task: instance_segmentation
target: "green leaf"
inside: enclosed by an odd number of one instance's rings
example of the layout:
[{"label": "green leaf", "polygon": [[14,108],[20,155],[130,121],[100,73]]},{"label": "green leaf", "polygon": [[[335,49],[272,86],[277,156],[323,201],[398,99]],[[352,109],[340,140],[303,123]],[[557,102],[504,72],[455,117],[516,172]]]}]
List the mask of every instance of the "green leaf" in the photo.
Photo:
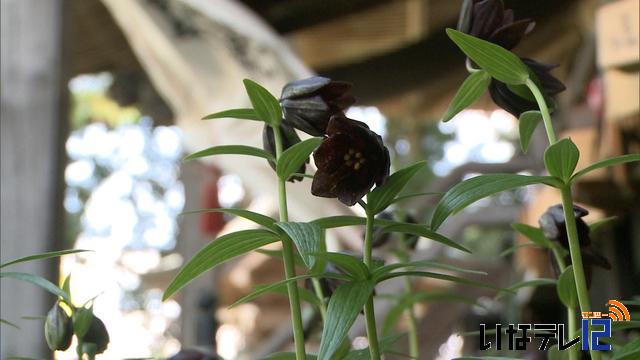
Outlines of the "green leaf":
[{"label": "green leaf", "polygon": [[640,154],[629,154],[611,158],[597,162],[585,168],[578,171],[571,178],[571,182],[582,176],[590,172],[601,168],[608,167],[630,162],[636,162],[640,161]]},{"label": "green leaf", "polygon": [[531,138],[535,130],[538,125],[542,120],[542,114],[538,111],[526,111],[521,114],[519,118],[519,131],[520,137],[521,147],[524,153],[527,153]]},{"label": "green leaf", "polygon": [[444,194],[440,192],[423,192],[421,193],[417,193],[404,195],[398,196],[392,201],[392,204],[403,201],[409,199],[422,196],[427,196],[434,195],[441,196]]},{"label": "green leaf", "polygon": [[[557,281],[554,279],[541,278],[539,279],[535,279],[526,281],[522,281],[515,284],[511,286],[506,289],[509,293],[514,294],[516,290],[526,287],[534,287],[546,285],[556,285]],[[499,297],[505,294],[502,293],[497,296]]]},{"label": "green leaf", "polygon": [[629,360],[636,359],[640,358],[640,337],[636,337],[636,338],[630,341],[630,342],[618,349],[615,349],[614,354],[612,360]]},{"label": "green leaf", "polygon": [[553,246],[551,242],[545,237],[541,229],[536,227],[525,224],[519,223],[514,223],[510,225],[514,230],[521,234],[539,246],[544,248],[551,249]]},{"label": "green leaf", "polygon": [[608,225],[613,222],[617,220],[619,218],[616,216],[610,216],[612,217],[607,217],[589,224],[590,233],[593,233],[598,231],[603,227]]},{"label": "green leaf", "polygon": [[[312,221],[312,223],[317,225],[324,229],[351,226],[360,226],[366,224],[366,218],[357,216],[342,215],[338,216],[333,216],[321,218]],[[405,224],[396,221],[383,219],[374,219],[374,226],[384,226],[396,224]]]},{"label": "green leaf", "polygon": [[332,263],[338,267],[346,273],[352,277],[357,280],[363,280],[368,278],[369,272],[368,268],[363,264],[361,260],[353,256],[341,253],[333,252],[325,252],[321,253],[317,253],[312,255],[328,261]]},{"label": "green leaf", "polygon": [[[308,279],[315,275],[300,275],[293,278],[282,280],[275,283],[258,285],[254,288],[252,292],[239,299],[228,307],[232,308],[242,304],[250,302],[267,293],[280,293],[287,294],[287,284],[291,282]],[[302,299],[316,306],[320,305],[319,299],[310,291],[302,287],[298,287],[298,291],[301,298]],[[345,276],[343,277],[338,274],[332,274],[328,273],[326,274],[322,274],[322,276],[334,278],[345,279],[343,280],[349,279]]]},{"label": "green leaf", "polygon": [[81,307],[83,308],[77,308],[73,315],[73,326],[74,332],[79,339],[83,338],[86,334],[90,327],[93,319],[93,312],[92,307],[88,308]]},{"label": "green leaf", "polygon": [[394,272],[390,273],[380,276],[376,283],[379,283],[391,279],[398,277],[407,276],[411,276],[432,278],[447,281],[478,287],[484,288],[488,288],[496,290],[502,290],[492,285],[480,282],[459,277],[455,276],[438,273],[418,271],[403,271],[401,272]]},{"label": "green leaf", "polygon": [[282,118],[282,111],[278,100],[266,89],[257,83],[249,79],[244,79],[243,82],[247,93],[257,116],[271,126],[279,126]]},{"label": "green leaf", "polygon": [[318,358],[320,360],[330,360],[343,341],[359,313],[371,295],[374,288],[373,282],[369,281],[359,281],[357,282],[348,282],[338,287],[331,297],[328,305],[325,323],[323,329],[322,336]]},{"label": "green leaf", "polygon": [[471,253],[471,251],[465,247],[451,240],[446,237],[427,228],[427,226],[423,224],[400,223],[396,223],[384,227],[380,230],[383,232],[401,232],[407,234],[411,234],[416,235],[430,239],[436,241],[453,248],[469,253]]},{"label": "green leaf", "polygon": [[524,84],[529,77],[529,72],[528,68],[516,55],[505,49],[495,44],[474,37],[452,29],[446,29],[447,34],[465,54],[493,77],[502,82],[509,84]]},{"label": "green leaf", "polygon": [[68,303],[71,303],[70,299],[67,293],[49,281],[41,277],[34,275],[26,273],[16,272],[0,272],[0,278],[10,278],[32,283],[48,291],[53,294],[62,298]]},{"label": "green leaf", "polygon": [[279,178],[286,180],[299,169],[302,164],[307,160],[312,152],[319,146],[323,139],[319,137],[311,138],[298,143],[285,150],[281,155],[277,162],[276,172]]},{"label": "green leaf", "polygon": [[198,214],[212,212],[221,212],[227,214],[244,218],[273,231],[277,231],[279,227],[275,226],[276,220],[270,217],[254,212],[248,210],[233,208],[212,208],[210,209],[202,209],[182,212],[181,215],[185,215]]},{"label": "green leaf", "polygon": [[446,122],[452,119],[456,115],[474,102],[486,92],[491,80],[491,76],[486,71],[482,70],[470,74],[460,87],[452,101],[450,103],[446,112],[443,117],[442,121]]},{"label": "green leaf", "polygon": [[7,320],[0,318],[0,324],[3,324],[16,328],[16,329],[20,329],[21,328],[17,325]]},{"label": "green leaf", "polygon": [[222,145],[205,149],[192,154],[184,158],[184,161],[189,161],[200,158],[209,156],[218,155],[245,155],[258,157],[263,158],[270,161],[275,161],[273,155],[266,151],[261,149],[249,146],[241,145]]},{"label": "green leaf", "polygon": [[576,145],[569,139],[563,139],[547,148],[544,154],[544,160],[545,166],[551,176],[554,176],[561,179],[567,184],[570,180],[572,175],[576,167],[579,157],[579,151]]},{"label": "green leaf", "polygon": [[372,274],[372,279],[377,279],[384,275],[388,274],[392,271],[402,268],[432,268],[472,274],[479,275],[487,275],[487,273],[482,271],[464,269],[453,265],[440,263],[434,261],[424,260],[419,260],[421,261],[416,261],[404,263],[403,262],[386,265],[379,268],[375,270]]},{"label": "green leaf", "polygon": [[206,120],[224,118],[233,118],[247,120],[262,121],[262,119],[258,117],[254,109],[250,108],[240,108],[238,109],[232,109],[218,112],[210,114],[202,118],[202,120]]},{"label": "green leaf", "polygon": [[[283,257],[282,250],[259,249],[255,251],[257,252],[270,257],[280,259],[278,260],[283,260]],[[299,253],[295,252],[294,255],[294,263],[296,266],[305,267],[305,264],[301,257]]]},{"label": "green leaf", "polygon": [[[380,348],[381,354],[392,354],[392,350],[393,346],[398,340],[406,335],[406,333],[401,333],[397,334],[393,334],[386,336],[379,341]],[[367,347],[365,348],[351,351],[343,358],[340,360],[370,360],[370,355],[369,348]],[[408,357],[407,355],[403,357]]]},{"label": "green leaf", "polygon": [[465,208],[469,205],[481,199],[497,193],[503,191],[533,184],[542,183],[557,187],[562,185],[556,179],[546,176],[532,176],[513,174],[504,174],[496,173],[476,176],[457,184],[447,191],[436,207],[432,219],[431,228],[434,232],[441,225],[448,216],[457,213]]},{"label": "green leaf", "polygon": [[426,162],[422,161],[400,170],[389,176],[383,185],[372,190],[367,197],[367,211],[371,213],[376,214],[386,209],[414,175],[426,165]]},{"label": "green leaf", "polygon": [[66,293],[68,294],[70,301],[71,299],[71,293],[70,288],[71,274],[69,274],[65,279],[63,283],[62,290]]},{"label": "green leaf", "polygon": [[46,259],[70,254],[93,251],[92,250],[73,249],[69,250],[66,250],[42,253],[28,256],[17,259],[1,264],[0,263],[0,268],[3,268],[7,266],[15,264],[29,261]]},{"label": "green leaf", "polygon": [[578,305],[578,297],[574,279],[573,267],[570,265],[567,266],[558,279],[556,288],[559,298],[563,304],[567,307],[574,308]]},{"label": "green leaf", "polygon": [[382,334],[388,334],[393,329],[404,312],[411,307],[418,303],[427,302],[461,302],[473,305],[475,304],[475,300],[464,296],[450,293],[425,291],[421,291],[421,292],[409,294],[392,306],[388,312],[383,323],[382,330]]},{"label": "green leaf", "polygon": [[509,357],[493,356],[484,356],[480,357],[468,356],[462,356],[464,357],[460,357],[453,359],[456,360],[521,360],[518,358]]},{"label": "green leaf", "polygon": [[290,222],[281,222],[277,224],[294,242],[306,266],[310,270],[324,270],[324,263],[319,261],[316,265],[316,258],[313,254],[326,252],[325,237],[324,239],[325,231],[317,225],[312,223]]},{"label": "green leaf", "polygon": [[243,254],[279,240],[278,235],[268,230],[257,229],[240,231],[224,235],[211,242],[201,249],[179,272],[165,291],[163,297],[164,301],[195,278],[206,271],[219,265],[231,259]]},{"label": "green leaf", "polygon": [[531,247],[537,247],[538,245],[534,243],[530,242],[532,243],[525,243],[516,245],[508,248],[504,250],[497,256],[502,257],[503,257],[515,252],[521,249]]}]

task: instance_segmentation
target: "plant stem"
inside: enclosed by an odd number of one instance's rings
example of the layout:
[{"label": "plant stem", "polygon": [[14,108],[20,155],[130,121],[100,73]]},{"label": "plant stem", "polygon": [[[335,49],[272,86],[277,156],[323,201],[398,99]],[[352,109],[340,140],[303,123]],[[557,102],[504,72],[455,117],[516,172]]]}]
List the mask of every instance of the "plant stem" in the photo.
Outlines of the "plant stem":
[{"label": "plant stem", "polygon": [[[407,308],[406,312],[408,319],[409,350],[410,358],[419,360],[419,343],[417,319],[415,313],[414,305],[413,303]],[[399,244],[399,250],[402,254],[397,254],[397,257],[400,262],[409,262],[408,249],[405,242],[405,237],[403,233],[400,239]],[[410,297],[413,293],[411,281],[409,277],[404,277],[405,287],[405,296]]]},{"label": "plant stem", "polygon": [[[579,243],[575,216],[573,210],[573,203],[570,183],[561,188],[562,202],[568,239],[571,261],[573,267],[574,277],[580,308],[582,312],[590,311],[590,306],[588,293]],[[525,83],[530,90],[535,98],[541,113],[549,141],[551,145],[556,143],[556,138],[548,108],[543,96],[540,90],[530,77]],[[590,350],[592,360],[599,360],[600,356],[599,352],[594,350]]]},{"label": "plant stem", "polygon": [[[573,203],[570,185],[566,185],[561,188],[563,208],[568,239],[569,247],[577,293],[581,312],[586,312],[590,311],[590,304],[589,297],[580,249],[576,221],[573,209]],[[600,355],[596,350],[590,349],[591,358],[594,360],[600,359]],[[583,339],[583,341],[588,341],[588,339]]]},{"label": "plant stem", "polygon": [[324,323],[326,319],[326,309],[325,298],[320,281],[316,278],[311,278],[312,283],[313,285],[314,291],[316,295],[320,301],[320,307],[319,307],[321,315],[323,322]]},{"label": "plant stem", "polygon": [[[367,335],[369,344],[370,360],[380,360],[380,352],[379,348],[374,307],[373,294],[371,294],[364,308],[366,321]],[[363,255],[364,264],[368,267],[369,271],[371,271],[373,266],[372,261],[372,248],[374,220],[374,214],[366,210],[367,215],[366,226],[365,239]]]},{"label": "plant stem", "polygon": [[[287,288],[291,314],[295,347],[296,360],[305,360],[306,356],[304,334],[298,288],[296,281],[291,281],[287,283]],[[290,279],[296,276],[294,261],[294,253],[292,241],[287,237],[282,237],[282,249],[284,264],[285,275],[286,279]],[[281,222],[288,221],[288,216],[285,179],[278,178],[279,212]],[[279,127],[273,126],[274,139],[276,144],[276,159],[279,159],[283,150],[282,139]]]},{"label": "plant stem", "polygon": [[[576,327],[575,308],[573,307],[567,307],[567,315],[569,339],[571,338],[576,331]],[[578,353],[579,349],[577,346],[573,346],[568,349],[569,355],[569,360],[578,360]]]},{"label": "plant stem", "polygon": [[557,140],[553,128],[549,111],[547,105],[541,92],[535,83],[529,77],[526,82],[526,84],[534,96],[540,109],[541,115],[542,115],[545,128],[550,144],[555,144]]}]

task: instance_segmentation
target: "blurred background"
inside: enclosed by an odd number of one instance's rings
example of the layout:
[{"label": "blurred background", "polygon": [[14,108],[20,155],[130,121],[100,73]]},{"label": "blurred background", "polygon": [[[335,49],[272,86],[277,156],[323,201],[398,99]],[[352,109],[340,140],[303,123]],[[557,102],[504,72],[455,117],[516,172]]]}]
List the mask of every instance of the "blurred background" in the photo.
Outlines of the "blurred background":
[{"label": "blurred background", "polygon": [[[542,174],[542,154],[547,144],[542,127],[536,131],[527,155],[519,148],[517,119],[495,106],[487,94],[448,123],[438,121],[466,75],[463,55],[448,39],[443,29],[456,26],[461,1],[437,0],[215,0],[1,0],[1,212],[1,262],[38,252],[74,248],[94,250],[55,261],[32,262],[15,267],[59,283],[71,273],[71,293],[79,305],[96,296],[94,313],[105,321],[112,339],[104,359],[170,357],[182,349],[199,349],[226,359],[253,359],[290,347],[291,337],[287,298],[273,294],[229,310],[228,306],[256,285],[283,278],[281,262],[252,252],[203,275],[168,301],[161,302],[162,293],[179,268],[205,244],[221,234],[253,226],[245,221],[214,214],[180,216],[181,211],[218,207],[239,207],[276,216],[275,178],[266,162],[233,156],[209,158],[200,162],[181,162],[185,154],[222,143],[261,146],[261,125],[229,119],[200,121],[208,113],[249,105],[241,80],[250,77],[278,95],[286,82],[315,74],[352,82],[358,103],[347,112],[349,117],[366,122],[385,139],[395,169],[426,158],[429,168],[410,184],[411,192],[442,192],[474,174],[493,172]],[[515,51],[522,56],[560,65],[553,73],[568,87],[560,96],[554,122],[562,137],[571,137],[582,151],[578,168],[611,156],[640,152],[638,0],[566,0],[512,1],[504,1],[517,18],[533,18],[538,26]],[[506,255],[500,252],[525,240],[515,236],[509,225],[516,221],[537,226],[537,218],[550,206],[560,202],[559,194],[547,188],[532,186],[482,200],[443,224],[442,233],[472,249],[474,255],[463,255],[422,238],[412,258],[435,259],[489,272],[487,281],[503,287],[525,279],[552,277],[547,252],[529,247]],[[629,165],[593,172],[575,185],[575,200],[590,211],[587,223],[617,215],[614,223],[593,234],[594,247],[609,260],[613,269],[594,271],[591,295],[594,309],[603,308],[608,298],[629,299],[640,293],[640,168]],[[453,303],[423,302],[416,305],[424,359],[447,359],[476,352],[478,339],[458,334],[478,330],[478,323],[563,322],[564,311],[552,287],[524,288],[516,296],[495,300],[493,292],[426,280],[414,280],[416,290],[459,292],[482,306]],[[0,356],[50,357],[42,333],[42,317],[54,299],[35,286],[4,279],[1,283],[1,317],[20,325],[20,329],[1,325]],[[311,198],[309,180],[289,186],[291,220],[306,221],[325,216],[358,212],[330,199]],[[355,227],[328,233],[329,249],[361,251],[362,229]],[[424,197],[405,201],[401,207],[425,223],[438,197]],[[361,346],[365,332],[360,318],[349,333],[355,346]],[[381,296],[376,304],[378,317],[383,320],[392,303]],[[403,284],[391,282],[376,289],[380,295],[396,293]],[[320,335],[312,333],[307,350],[317,349]],[[75,359],[73,351],[54,354],[59,359]],[[530,358],[546,358],[530,346]],[[398,349],[406,348],[406,338],[399,341]],[[393,258],[381,249],[378,256]]]}]

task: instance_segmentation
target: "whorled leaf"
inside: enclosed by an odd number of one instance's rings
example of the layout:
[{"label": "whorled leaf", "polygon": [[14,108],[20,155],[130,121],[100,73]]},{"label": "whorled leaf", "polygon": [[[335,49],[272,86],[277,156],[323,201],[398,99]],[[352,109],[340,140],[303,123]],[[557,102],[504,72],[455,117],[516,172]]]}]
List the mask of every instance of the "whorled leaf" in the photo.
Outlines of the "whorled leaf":
[{"label": "whorled leaf", "polygon": [[223,145],[219,146],[216,146],[205,149],[192,154],[184,158],[184,161],[189,161],[209,156],[220,155],[244,155],[258,157],[263,158],[269,161],[275,161],[273,155],[266,151],[262,149],[244,145]]},{"label": "whorled leaf", "polygon": [[219,212],[227,214],[244,218],[273,231],[276,231],[280,229],[276,226],[276,220],[268,216],[247,210],[243,209],[233,208],[212,208],[210,209],[201,209],[182,212],[181,215],[185,215],[198,214],[212,212]]},{"label": "whorled leaf", "polygon": [[249,79],[244,79],[243,81],[245,88],[257,117],[272,126],[279,126],[282,118],[282,111],[278,99],[275,97],[267,90],[259,84]]},{"label": "whorled leaf", "polygon": [[232,109],[218,112],[210,114],[202,118],[202,120],[218,119],[223,118],[234,118],[238,119],[258,121],[262,121],[258,116],[254,109],[250,108],[240,108],[238,109]]},{"label": "whorled leaf", "polygon": [[569,139],[562,139],[547,148],[544,154],[544,160],[545,166],[551,176],[554,176],[562,180],[566,183],[570,181],[579,159],[579,151],[576,145]]},{"label": "whorled leaf", "polygon": [[370,213],[376,214],[386,209],[414,175],[426,165],[426,162],[422,161],[400,170],[389,176],[383,185],[379,187],[377,187],[367,195],[367,211]]},{"label": "whorled leaf", "polygon": [[312,152],[319,146],[323,139],[318,137],[307,139],[292,146],[283,152],[277,162],[276,171],[279,178],[286,180],[297,171],[300,167],[309,157]]},{"label": "whorled leaf", "polygon": [[443,116],[442,121],[446,122],[450,120],[461,111],[465,109],[469,106],[485,93],[491,81],[491,77],[485,70],[480,70],[469,75],[465,80],[458,90],[452,101],[450,103],[446,112]]},{"label": "whorled leaf", "polygon": [[3,268],[7,266],[19,263],[30,261],[47,259],[72,254],[91,251],[92,250],[75,249],[66,250],[49,252],[31,255],[20,258],[1,264],[0,263],[0,268]]},{"label": "whorled leaf", "polygon": [[520,115],[519,120],[519,132],[521,147],[524,153],[527,153],[531,138],[535,130],[538,125],[542,120],[542,114],[538,111],[526,111]]}]

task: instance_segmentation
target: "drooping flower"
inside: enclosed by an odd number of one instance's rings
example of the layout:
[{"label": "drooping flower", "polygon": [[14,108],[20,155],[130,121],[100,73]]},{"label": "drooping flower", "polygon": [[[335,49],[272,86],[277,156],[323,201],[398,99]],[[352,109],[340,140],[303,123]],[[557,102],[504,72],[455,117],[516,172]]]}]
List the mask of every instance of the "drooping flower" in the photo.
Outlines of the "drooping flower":
[{"label": "drooping flower", "polygon": [[[591,246],[590,233],[590,228],[581,217],[588,215],[588,211],[580,206],[574,205],[573,209],[576,220],[576,224],[580,249],[587,285],[590,286],[594,265],[608,270],[612,268],[607,259]],[[550,240],[556,242],[561,245],[564,249],[569,250],[569,245],[564,214],[563,209],[560,203],[549,208],[539,219],[539,223],[545,237]],[[560,276],[561,270],[553,257],[551,263],[556,276]],[[565,264],[568,265],[572,263],[570,255],[566,255],[564,259]]]},{"label": "drooping flower", "polygon": [[[516,94],[505,84],[492,78],[489,88],[490,95],[495,104],[517,117],[524,112],[539,109],[537,103],[532,99],[527,99]],[[552,75],[549,72],[558,65],[545,64],[526,58],[520,59],[526,64],[534,75],[543,94],[545,101],[552,112],[554,107],[554,102],[553,97],[566,89],[563,83]]]},{"label": "drooping flower", "polygon": [[94,315],[91,322],[89,328],[83,338],[83,343],[90,343],[95,344],[95,348],[96,354],[103,353],[107,348],[110,341],[110,338],[104,322],[96,316]]},{"label": "drooping flower", "polygon": [[529,19],[514,20],[514,14],[512,10],[504,8],[504,4],[502,0],[466,0],[461,12],[458,26],[458,30],[479,38],[499,45],[509,50],[515,47],[527,33],[529,33],[535,26],[535,22]]},{"label": "drooping flower", "polygon": [[71,344],[74,331],[72,321],[70,317],[60,305],[57,301],[47,314],[44,328],[45,332],[45,339],[51,351],[63,351],[68,349]]},{"label": "drooping flower", "polygon": [[314,153],[314,158],[317,169],[313,179],[311,193],[316,196],[332,198],[336,197],[347,206],[351,206],[358,202],[375,184],[379,186],[383,184],[389,175],[390,161],[388,149],[384,145],[381,137],[370,129],[366,124],[346,117],[341,114],[332,116],[327,127],[327,137]]},{"label": "drooping flower", "polygon": [[313,136],[325,136],[327,126],[331,116],[342,113],[347,108],[355,103],[355,99],[351,93],[351,83],[336,81],[323,77],[316,76],[305,79],[293,81],[284,86],[280,101],[286,123]]},{"label": "drooping flower", "polygon": [[[284,122],[279,125],[282,141],[283,151],[296,144],[301,141],[294,128]],[[263,131],[262,138],[263,136],[263,146],[264,150],[270,153],[275,157],[276,155],[276,145],[273,130],[270,125],[265,125]],[[300,181],[304,178],[300,176],[293,176],[287,180],[291,182]],[[304,174],[306,170],[306,163],[303,163],[298,170],[298,173]],[[277,165],[273,161],[269,161],[270,166],[275,170]]]}]

